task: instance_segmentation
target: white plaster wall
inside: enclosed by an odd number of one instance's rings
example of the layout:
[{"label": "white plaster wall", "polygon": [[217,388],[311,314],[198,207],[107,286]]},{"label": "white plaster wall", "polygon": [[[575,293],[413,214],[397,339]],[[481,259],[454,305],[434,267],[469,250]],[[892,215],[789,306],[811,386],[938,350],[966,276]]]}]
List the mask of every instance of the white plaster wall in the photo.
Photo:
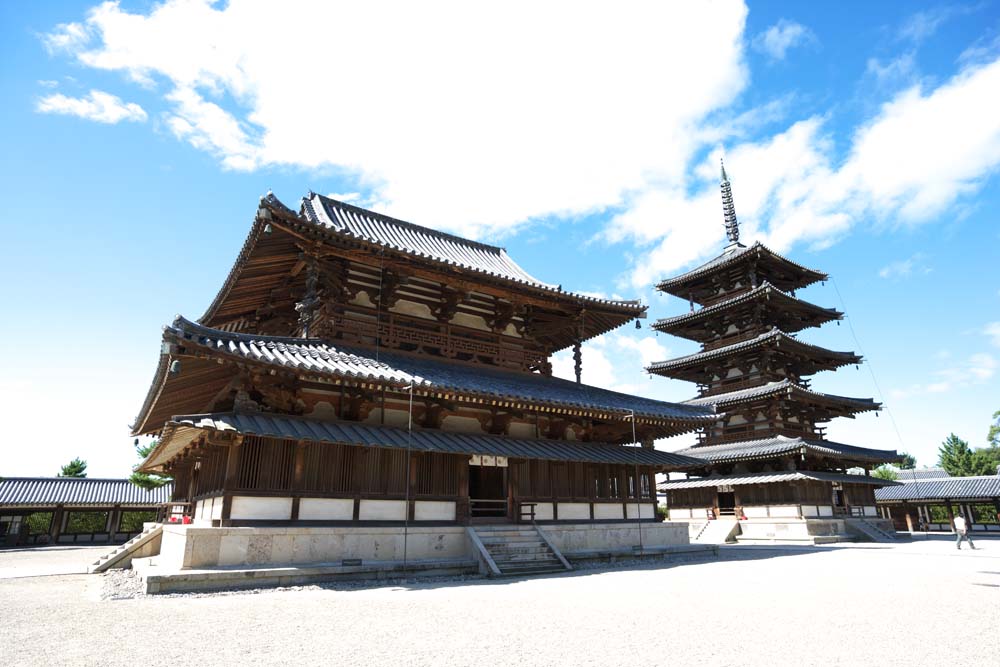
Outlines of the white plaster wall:
[{"label": "white plaster wall", "polygon": [[484,331],[490,331],[482,317],[460,312],[455,314],[451,321],[452,324],[463,326]]},{"label": "white plaster wall", "polygon": [[453,521],[456,517],[456,503],[449,501],[416,501],[414,511],[414,520],[419,521]]},{"label": "white plaster wall", "polygon": [[[406,428],[408,424],[409,413],[405,410],[386,409],[384,423],[386,425]],[[372,424],[383,424],[381,408],[377,408],[370,411],[365,423]]]},{"label": "white plaster wall", "polygon": [[534,423],[521,423],[511,422],[508,432],[510,437],[524,439],[534,439],[536,431]]},{"label": "white plaster wall", "polygon": [[336,410],[330,402],[326,401],[317,401],[311,412],[306,413],[305,415],[319,419],[334,420],[340,418]]},{"label": "white plaster wall", "polygon": [[299,506],[299,520],[352,520],[354,503],[353,499],[327,498],[301,498]]},{"label": "white plaster wall", "polygon": [[359,519],[363,521],[368,520],[394,520],[403,521],[406,517],[406,502],[401,500],[360,500]]},{"label": "white plaster wall", "polygon": [[818,506],[818,515],[822,517],[829,517],[833,516],[833,510],[832,506]]},{"label": "white plaster wall", "polygon": [[404,314],[423,319],[435,319],[431,310],[426,304],[412,302],[404,300],[399,300],[393,307],[389,309],[391,312]]},{"label": "white plaster wall", "polygon": [[692,511],[690,508],[669,508],[668,513],[669,518],[674,519],[674,518],[685,519],[693,518]]},{"label": "white plaster wall", "polygon": [[774,518],[794,518],[798,517],[798,506],[770,506],[770,516]]},{"label": "white plaster wall", "polygon": [[872,506],[864,506],[863,510],[864,516],[877,516],[878,514],[876,507]]},{"label": "white plaster wall", "polygon": [[594,508],[594,519],[602,519],[607,520],[614,519],[619,520],[623,518],[623,513],[621,503],[595,503]]},{"label": "white plaster wall", "polygon": [[580,520],[578,519],[590,520],[590,508],[588,503],[558,503],[558,515],[560,520]]},{"label": "white plaster wall", "polygon": [[553,520],[553,513],[554,503],[537,503],[535,507],[535,514],[536,520]]},{"label": "white plaster wall", "polygon": [[478,419],[470,417],[465,417],[450,415],[442,420],[441,430],[445,431],[482,434],[483,432],[482,426]]},{"label": "white plaster wall", "polygon": [[292,497],[269,497],[233,496],[230,518],[234,520],[289,520],[291,515]]},{"label": "white plaster wall", "polygon": [[768,515],[767,511],[767,507],[744,506],[743,510],[746,517],[749,518],[766,518]]},{"label": "white plaster wall", "polygon": [[817,506],[813,505],[805,505],[801,506],[803,517],[810,517],[819,516],[819,512]]},{"label": "white plaster wall", "polygon": [[626,518],[631,519],[637,518],[636,515],[637,507],[639,511],[639,518],[646,519],[654,518],[655,514],[655,509],[653,505],[649,503],[642,503],[637,506],[635,503],[628,503],[626,506]]},{"label": "white plaster wall", "polygon": [[222,512],[224,499],[220,496],[213,499],[213,506],[211,516],[212,520],[221,520],[222,516]]}]

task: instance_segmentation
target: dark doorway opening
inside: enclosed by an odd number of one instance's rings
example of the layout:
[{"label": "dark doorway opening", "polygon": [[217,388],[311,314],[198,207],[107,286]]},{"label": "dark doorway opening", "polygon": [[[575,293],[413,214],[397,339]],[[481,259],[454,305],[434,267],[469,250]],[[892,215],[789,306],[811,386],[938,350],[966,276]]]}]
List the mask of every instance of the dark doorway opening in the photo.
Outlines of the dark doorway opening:
[{"label": "dark doorway opening", "polygon": [[735,492],[719,492],[717,495],[717,504],[720,516],[723,515],[735,515]]},{"label": "dark doorway opening", "polygon": [[470,512],[472,520],[504,520],[508,519],[507,484],[507,467],[470,465],[469,472],[469,484]]}]

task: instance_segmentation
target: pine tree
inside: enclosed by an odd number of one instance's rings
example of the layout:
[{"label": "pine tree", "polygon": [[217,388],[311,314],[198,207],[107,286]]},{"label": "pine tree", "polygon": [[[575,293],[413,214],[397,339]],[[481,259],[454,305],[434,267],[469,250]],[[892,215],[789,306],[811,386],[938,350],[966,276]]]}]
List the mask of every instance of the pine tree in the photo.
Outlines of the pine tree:
[{"label": "pine tree", "polygon": [[900,455],[901,460],[898,465],[899,469],[904,470],[910,470],[916,468],[916,461],[915,457],[903,451]]},{"label": "pine tree", "polygon": [[[133,471],[128,480],[133,484],[147,490],[160,487],[170,482],[172,478],[168,476],[157,475],[141,472],[137,472],[133,467]],[[137,439],[135,443],[136,452],[140,459],[140,464],[155,448],[158,441],[152,441],[145,446],[141,445]]]},{"label": "pine tree", "polygon": [[892,481],[898,480],[898,473],[891,467],[886,465],[882,465],[872,471],[872,476],[881,479]]},{"label": "pine tree", "polygon": [[61,477],[86,478],[87,476],[86,470],[87,466],[87,462],[77,457],[61,468],[61,471],[58,476]]}]

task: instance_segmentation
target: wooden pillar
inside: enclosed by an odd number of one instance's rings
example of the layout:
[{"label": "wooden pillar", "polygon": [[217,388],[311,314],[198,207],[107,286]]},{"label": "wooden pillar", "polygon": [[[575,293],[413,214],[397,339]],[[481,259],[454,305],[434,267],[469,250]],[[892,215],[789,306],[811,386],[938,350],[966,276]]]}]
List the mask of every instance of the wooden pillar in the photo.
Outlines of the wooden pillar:
[{"label": "wooden pillar", "polygon": [[415,498],[417,487],[418,460],[419,453],[415,453],[411,451],[409,454],[408,480],[409,490],[408,495],[410,500],[406,509],[408,520],[415,520]]},{"label": "wooden pillar", "polygon": [[292,503],[290,520],[295,521],[299,520],[300,499],[304,481],[306,443],[303,441],[297,441],[294,459],[294,467],[292,485]]},{"label": "wooden pillar", "polygon": [[508,519],[514,522],[520,522],[520,517],[516,515],[515,489],[518,483],[519,477],[519,466],[511,466],[509,459],[505,477],[507,481],[507,513]]},{"label": "wooden pillar", "polygon": [[243,441],[243,436],[238,436],[228,448],[224,481],[223,486],[223,502],[220,520],[221,526],[226,526],[230,525],[230,521],[232,505],[233,491],[238,485],[239,477],[239,458]]},{"label": "wooden pillar", "polygon": [[464,525],[468,525],[470,521],[469,484],[469,459],[463,456],[459,458],[458,465],[458,496],[456,504],[456,519],[459,524]]},{"label": "wooden pillar", "polygon": [[63,529],[65,513],[62,505],[57,505],[55,509],[51,520],[49,533],[53,544],[57,543],[60,535]]},{"label": "wooden pillar", "polygon": [[908,503],[904,504],[905,518],[908,532],[914,532],[914,527],[910,505]]},{"label": "wooden pillar", "polygon": [[949,524],[953,532],[954,530],[954,514],[951,503],[950,499],[945,499],[947,515],[949,520]]}]

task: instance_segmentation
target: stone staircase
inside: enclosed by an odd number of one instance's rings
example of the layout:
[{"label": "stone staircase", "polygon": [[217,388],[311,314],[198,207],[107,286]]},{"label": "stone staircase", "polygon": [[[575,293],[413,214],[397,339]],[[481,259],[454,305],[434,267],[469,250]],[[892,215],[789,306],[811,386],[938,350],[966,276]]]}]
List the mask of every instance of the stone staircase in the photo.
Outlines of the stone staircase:
[{"label": "stone staircase", "polygon": [[123,567],[127,566],[140,550],[152,541],[160,537],[162,533],[162,524],[155,524],[146,526],[143,531],[128,541],[118,546],[88,567],[88,573],[99,573],[116,566]]},{"label": "stone staircase", "polygon": [[884,530],[872,522],[860,517],[855,517],[844,520],[848,527],[852,528],[856,531],[874,542],[881,543],[894,543],[898,542],[897,536]]},{"label": "stone staircase", "polygon": [[572,570],[571,566],[541,530],[537,526],[511,525],[469,527],[469,533],[482,558],[486,563],[492,576],[520,576],[557,573]]},{"label": "stone staircase", "polygon": [[739,532],[739,523],[736,519],[724,518],[707,522],[692,542],[699,544],[725,544],[732,540],[735,541],[735,534]]}]

